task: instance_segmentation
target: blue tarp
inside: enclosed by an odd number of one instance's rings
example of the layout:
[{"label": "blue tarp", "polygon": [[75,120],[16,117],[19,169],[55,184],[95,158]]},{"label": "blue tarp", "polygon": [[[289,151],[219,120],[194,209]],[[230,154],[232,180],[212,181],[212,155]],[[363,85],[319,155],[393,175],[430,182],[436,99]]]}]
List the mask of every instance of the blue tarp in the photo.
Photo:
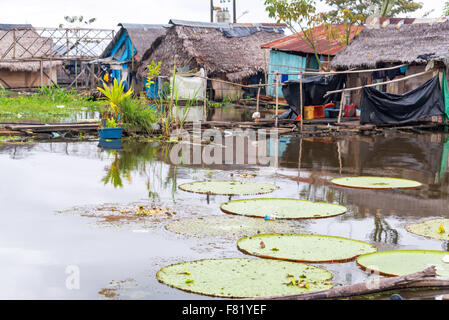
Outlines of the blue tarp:
[{"label": "blue tarp", "polygon": [[[133,45],[131,40],[127,32],[128,31],[124,31],[122,35],[113,48],[110,53],[109,57],[114,57],[118,61],[128,61],[132,59],[137,52],[137,49]],[[121,79],[121,70],[112,70],[112,77],[117,79],[118,83]],[[128,88],[127,79],[123,79],[126,91]],[[125,62],[122,66],[123,70],[127,68],[127,65]],[[116,57],[119,52],[119,56],[123,50],[122,56]]]}]

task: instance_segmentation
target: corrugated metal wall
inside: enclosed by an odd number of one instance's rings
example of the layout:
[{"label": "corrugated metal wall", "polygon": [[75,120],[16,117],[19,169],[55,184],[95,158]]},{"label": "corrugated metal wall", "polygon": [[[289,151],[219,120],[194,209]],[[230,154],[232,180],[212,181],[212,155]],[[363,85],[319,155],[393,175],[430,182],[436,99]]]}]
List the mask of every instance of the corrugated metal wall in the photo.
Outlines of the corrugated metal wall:
[{"label": "corrugated metal wall", "polygon": [[[272,72],[298,72],[302,69],[306,68],[307,58],[305,57],[284,52],[280,51],[272,50],[270,52],[270,63],[269,68],[268,83],[271,84],[275,83],[275,76]],[[282,77],[281,82],[294,79],[299,79],[299,75],[286,75]],[[276,96],[276,86],[269,86],[267,92],[268,96]],[[279,91],[279,96],[283,98],[282,90],[280,86]]]}]

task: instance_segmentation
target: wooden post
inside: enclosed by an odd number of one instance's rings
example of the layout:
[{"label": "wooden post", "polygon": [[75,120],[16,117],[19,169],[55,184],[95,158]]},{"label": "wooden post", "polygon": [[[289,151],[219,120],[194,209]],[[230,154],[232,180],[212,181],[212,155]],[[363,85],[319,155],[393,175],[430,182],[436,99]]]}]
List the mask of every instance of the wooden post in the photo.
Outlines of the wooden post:
[{"label": "wooden post", "polygon": [[259,112],[260,95],[261,89],[262,79],[261,81],[260,79],[259,84],[258,90],[257,97],[256,112]]},{"label": "wooden post", "polygon": [[275,75],[276,79],[276,99],[275,122],[275,126],[277,129],[278,125],[278,115],[279,97],[279,74],[277,71]]},{"label": "wooden post", "polygon": [[205,68],[204,70],[204,90],[203,107],[203,121],[206,122],[207,120],[207,73]]},{"label": "wooden post", "polygon": [[[269,69],[268,71],[267,58],[267,49],[263,49],[264,51],[264,66],[265,72],[264,76],[265,78],[265,84],[269,85],[268,84],[268,73]],[[268,86],[267,88],[266,86],[266,92],[267,90]],[[264,93],[267,95],[267,92]]]},{"label": "wooden post", "polygon": [[78,86],[78,82],[77,77],[78,73],[77,62],[79,61],[75,60],[75,87],[77,90]]},{"label": "wooden post", "polygon": [[14,29],[13,32],[13,59],[16,59],[16,34]]},{"label": "wooden post", "polygon": [[40,60],[40,85],[42,88],[43,84],[43,62],[44,61]]},{"label": "wooden post", "polygon": [[300,78],[300,118],[301,116],[300,125],[300,131],[302,134],[303,128],[303,108],[304,110],[303,101],[303,76],[302,71],[301,69]]},{"label": "wooden post", "polygon": [[338,123],[339,125],[341,121],[342,109],[343,111],[343,106],[345,95],[345,90],[343,90],[341,94],[340,108],[339,111],[338,119]]}]

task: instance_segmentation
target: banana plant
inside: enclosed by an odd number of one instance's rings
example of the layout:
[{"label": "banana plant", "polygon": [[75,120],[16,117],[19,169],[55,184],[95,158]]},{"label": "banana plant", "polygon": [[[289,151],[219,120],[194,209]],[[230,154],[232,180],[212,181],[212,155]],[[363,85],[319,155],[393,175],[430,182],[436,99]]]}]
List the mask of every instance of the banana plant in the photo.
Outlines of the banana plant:
[{"label": "banana plant", "polygon": [[98,90],[104,95],[110,106],[112,111],[117,119],[120,108],[120,102],[129,97],[133,94],[134,90],[132,88],[126,92],[124,86],[123,81],[118,82],[117,79],[114,79],[113,83],[110,87],[105,83],[103,81],[103,88],[97,87]]}]

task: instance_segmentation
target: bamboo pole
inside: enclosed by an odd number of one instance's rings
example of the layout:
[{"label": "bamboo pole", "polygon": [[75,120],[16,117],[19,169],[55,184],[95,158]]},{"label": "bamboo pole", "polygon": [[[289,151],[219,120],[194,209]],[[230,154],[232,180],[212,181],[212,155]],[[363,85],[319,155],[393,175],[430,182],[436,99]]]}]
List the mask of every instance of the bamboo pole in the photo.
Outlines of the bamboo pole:
[{"label": "bamboo pole", "polygon": [[[260,96],[261,88],[260,86],[258,89],[257,97],[256,112],[259,112]],[[260,79],[259,84],[261,84],[262,80],[261,81]]]},{"label": "bamboo pole", "polygon": [[376,86],[389,84],[404,81],[413,78],[435,72],[432,70],[431,70],[419,73],[402,78],[397,79],[378,83],[363,86],[338,90],[330,91],[325,94],[324,97],[326,97],[332,94],[337,93],[343,92],[360,90],[366,87],[374,87]]},{"label": "bamboo pole", "polygon": [[302,134],[303,128],[303,110],[304,106],[303,95],[303,76],[301,72],[300,77],[300,118],[301,116],[300,123],[300,131]]},{"label": "bamboo pole", "polygon": [[43,84],[43,62],[44,61],[40,60],[40,85],[42,88]]},{"label": "bamboo pole", "polygon": [[79,61],[75,60],[75,87],[77,90],[78,86],[78,79],[77,81],[78,77],[78,73],[77,62]]},{"label": "bamboo pole", "polygon": [[203,117],[204,121],[207,121],[207,73],[205,68],[204,71],[204,79],[205,77],[204,84],[204,90],[203,107]]},{"label": "bamboo pole", "polygon": [[[309,75],[329,75],[327,76],[342,74],[352,74],[372,72],[381,71],[386,71],[395,69],[407,66],[409,64],[402,64],[404,65],[393,66],[395,67],[381,68],[376,69],[358,70],[337,71],[325,72],[319,72],[307,71],[303,72],[304,74]],[[284,73],[282,74],[296,75],[300,74],[300,72],[292,72],[288,73]]]},{"label": "bamboo pole", "polygon": [[[346,91],[343,90],[341,94],[341,98],[339,110],[338,120],[338,124],[340,124],[341,120],[342,113],[343,107],[344,102],[345,94]],[[343,85],[344,87],[346,86],[344,85]]]},{"label": "bamboo pole", "polygon": [[279,74],[277,73],[275,77],[276,77],[276,115],[275,126],[277,129],[278,125],[278,116],[279,98]]}]

